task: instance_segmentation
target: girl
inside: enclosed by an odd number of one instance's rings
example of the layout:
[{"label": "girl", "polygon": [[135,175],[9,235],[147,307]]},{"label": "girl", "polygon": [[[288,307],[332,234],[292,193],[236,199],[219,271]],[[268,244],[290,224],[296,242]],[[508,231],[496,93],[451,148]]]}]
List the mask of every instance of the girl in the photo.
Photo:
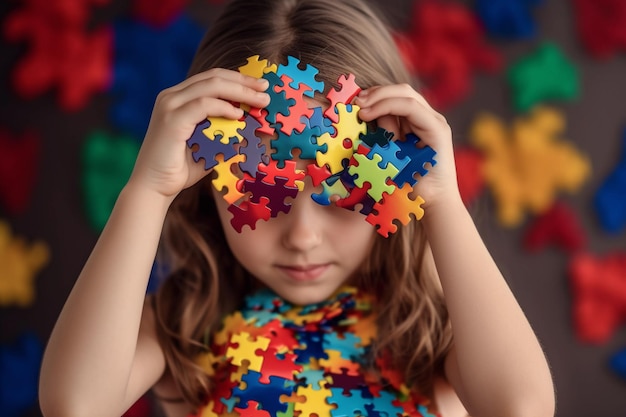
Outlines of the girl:
[{"label": "girl", "polygon": [[[363,0],[237,0],[230,3],[201,43],[187,80],[162,92],[157,98],[152,118],[133,172],[68,299],[49,340],[41,371],[40,406],[47,417],[119,416],[151,387],[169,416],[259,413],[265,415],[298,411],[302,414],[338,415],[339,401],[312,399],[318,389],[328,393],[341,376],[359,378],[355,390],[367,384],[380,387],[361,398],[348,414],[393,415],[372,406],[384,396],[375,375],[401,391],[389,407],[414,401],[423,415],[437,412],[444,416],[551,416],[554,412],[554,396],[549,369],[535,335],[477,232],[458,194],[450,126],[409,84],[409,80],[387,29]],[[262,109],[269,102],[267,81],[237,72],[249,56],[258,55],[273,63],[284,63],[290,55],[321,70],[317,78],[332,86],[341,74],[352,72],[363,89],[355,100],[360,118],[398,134],[414,133],[437,151],[437,166],[414,188],[426,200],[424,218],[401,228],[388,239],[380,237],[359,212],[318,205],[309,197],[316,190],[308,181],[289,212],[238,233],[229,225],[228,204],[214,191],[203,165],[195,162],[186,144],[196,125],[207,117],[240,118],[245,114],[235,103]],[[372,360],[362,363],[363,376],[339,371],[316,387],[311,377],[290,382],[310,390],[304,399],[296,389],[289,409],[280,408],[290,401],[281,396],[272,412],[263,390],[255,398],[251,381],[232,387],[232,377],[220,378],[215,367],[200,366],[201,360],[227,356],[234,363],[240,349],[251,351],[236,372],[253,375],[257,342],[262,340],[241,332],[224,344],[223,317],[226,328],[243,319],[238,311],[245,296],[257,297],[271,290],[271,307],[283,311],[305,306],[306,311],[350,318],[351,327],[361,327],[361,342],[351,344]],[[144,296],[159,241],[171,273],[155,296]],[[294,349],[311,349],[320,339],[298,339]],[[277,336],[287,325],[273,329],[268,344],[295,336]],[[296,355],[279,353],[273,358],[282,362]],[[372,300],[370,313],[359,310],[366,300]],[[236,403],[234,393],[251,397]],[[317,93],[312,102],[323,103],[323,97]],[[308,364],[291,361],[300,370]],[[364,334],[373,335],[367,344]]]}]

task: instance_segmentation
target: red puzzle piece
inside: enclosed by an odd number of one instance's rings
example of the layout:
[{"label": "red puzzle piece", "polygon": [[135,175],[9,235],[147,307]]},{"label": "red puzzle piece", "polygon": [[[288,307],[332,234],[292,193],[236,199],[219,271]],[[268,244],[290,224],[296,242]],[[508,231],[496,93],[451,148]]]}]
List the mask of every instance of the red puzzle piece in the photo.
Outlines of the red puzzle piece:
[{"label": "red puzzle piece", "polygon": [[410,32],[397,35],[396,39],[405,61],[424,82],[423,94],[435,108],[445,108],[463,99],[471,89],[471,77],[473,71],[478,70],[493,72],[500,70],[502,66],[502,55],[494,48],[487,45],[484,32],[477,18],[470,9],[460,3],[426,0],[415,3]]},{"label": "red puzzle piece", "polygon": [[267,221],[271,216],[271,210],[267,206],[270,201],[268,197],[259,197],[259,203],[254,203],[250,201],[244,201],[237,205],[232,204],[228,206],[228,210],[233,214],[233,218],[231,220],[231,224],[237,232],[241,233],[243,226],[248,225],[253,230],[255,229],[257,221],[261,219]]},{"label": "red puzzle piece", "polygon": [[0,129],[0,200],[9,213],[19,213],[26,209],[31,196],[39,165],[41,143],[38,135],[33,132],[26,132],[19,138],[13,137],[6,131]]},{"label": "red puzzle piece", "polygon": [[189,1],[190,0],[161,0],[156,6],[153,0],[133,0],[133,13],[140,19],[152,25],[160,27],[166,26],[174,20],[183,10]]},{"label": "red puzzle piece", "polygon": [[601,343],[606,342],[617,328],[626,318],[626,253],[621,252],[598,257],[588,253],[579,253],[572,258],[569,265],[569,271],[574,298],[573,307],[573,317],[577,336],[583,341],[595,343]]},{"label": "red puzzle piece", "polygon": [[557,202],[545,213],[535,219],[526,231],[524,238],[524,247],[528,250],[534,251],[542,248],[549,244],[554,244],[564,249],[569,252],[574,252],[583,248],[586,243],[586,235],[575,213],[564,202]]},{"label": "red puzzle piece", "polygon": [[467,148],[460,148],[455,150],[455,159],[458,185],[461,197],[465,205],[469,205],[480,195],[483,190],[485,185],[485,181],[481,171],[481,167],[483,160],[481,153],[473,149]]},{"label": "red puzzle piece", "polygon": [[349,74],[348,77],[341,75],[338,80],[338,82],[341,86],[341,90],[331,89],[326,96],[330,103],[329,107],[325,110],[324,115],[334,123],[339,122],[339,116],[335,109],[336,103],[342,103],[349,104],[359,93],[361,89],[356,83],[354,74]]},{"label": "red puzzle piece", "polygon": [[268,348],[267,350],[257,349],[255,352],[256,355],[263,357],[261,368],[259,382],[266,384],[271,383],[269,377],[276,376],[290,380],[293,380],[294,374],[298,373],[302,371],[302,366],[294,363],[298,356],[298,355],[291,353],[284,353],[282,359],[278,357],[278,351],[274,348]]},{"label": "red puzzle piece", "polygon": [[622,0],[574,0],[576,17],[577,29],[582,42],[588,51],[597,58],[607,58],[613,55],[619,50],[626,51],[626,3]]},{"label": "red puzzle piece", "polygon": [[42,0],[28,0],[24,6],[8,16],[5,21],[4,32],[7,39],[12,42],[25,41],[31,44],[29,51],[13,70],[13,86],[21,97],[29,99],[45,92],[54,86],[58,88],[60,105],[67,110],[76,110],[84,107],[92,94],[106,90],[111,82],[112,36],[110,29],[106,28],[87,33],[90,3],[105,4],[109,0],[64,0],[49,2]]}]

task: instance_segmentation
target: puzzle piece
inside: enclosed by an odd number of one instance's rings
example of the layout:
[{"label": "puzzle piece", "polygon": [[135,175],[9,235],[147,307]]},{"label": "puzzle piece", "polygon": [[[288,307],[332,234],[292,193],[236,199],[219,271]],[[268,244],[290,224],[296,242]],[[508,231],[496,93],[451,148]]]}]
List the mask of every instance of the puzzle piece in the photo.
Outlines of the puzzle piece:
[{"label": "puzzle piece", "polygon": [[425,167],[426,163],[432,167],[436,165],[435,157],[437,153],[430,146],[416,147],[420,140],[417,135],[410,133],[405,136],[405,141],[396,141],[395,144],[401,149],[397,154],[398,158],[409,158],[409,162],[404,166],[396,176],[394,180],[398,187],[402,187],[407,183],[412,186],[418,182],[414,175],[418,174],[422,177],[426,175],[428,171]]},{"label": "puzzle piece", "polygon": [[245,408],[234,407],[234,410],[238,412],[241,417],[271,417],[271,415],[268,411],[260,409],[260,405],[258,402],[250,400],[247,404],[247,407]]},{"label": "puzzle piece", "polygon": [[135,16],[141,21],[157,27],[162,27],[166,26],[183,11],[189,0],[167,0],[159,2],[159,7],[155,7],[151,0],[135,0],[133,3],[133,15]]},{"label": "puzzle piece", "polygon": [[573,1],[576,18],[576,27],[580,38],[584,46],[591,55],[599,59],[607,59],[615,55],[617,52],[626,50],[626,4],[621,0],[576,0]]},{"label": "puzzle piece", "polygon": [[247,58],[247,62],[245,65],[238,68],[239,72],[245,75],[257,78],[262,78],[265,73],[271,72],[275,73],[278,68],[276,64],[270,64],[267,59],[260,59],[260,55],[255,55]]},{"label": "puzzle piece", "polygon": [[569,253],[573,254],[582,249],[586,246],[587,240],[586,234],[578,218],[573,210],[563,202],[556,202],[549,210],[535,219],[528,228],[524,236],[523,242],[524,246],[527,250],[534,251],[538,250],[549,244],[557,245]]},{"label": "puzzle piece", "polygon": [[611,369],[624,380],[626,380],[626,349],[622,349],[613,355],[610,359],[609,364]]},{"label": "puzzle piece", "polygon": [[228,161],[238,153],[233,146],[238,142],[236,138],[231,138],[227,145],[221,141],[214,138],[207,137],[204,132],[206,128],[210,125],[210,121],[204,120],[196,126],[192,135],[187,141],[187,145],[192,150],[192,154],[195,162],[199,162],[200,158],[204,160],[204,166],[205,170],[211,169],[218,164],[214,157],[219,154],[223,155],[222,162]]},{"label": "puzzle piece", "polygon": [[249,362],[248,369],[260,372],[263,357],[256,354],[257,350],[263,350],[267,349],[271,339],[259,336],[253,341],[250,334],[246,332],[240,332],[242,333],[232,335],[230,341],[234,344],[238,344],[238,348],[230,347],[227,349],[226,356],[231,359],[233,364],[240,366],[243,360],[247,360]]},{"label": "puzzle piece", "polygon": [[140,148],[140,143],[128,136],[114,136],[102,131],[95,131],[89,135],[85,142],[81,153],[83,174],[82,182],[84,203],[87,217],[93,228],[97,231],[101,231],[106,223],[122,188],[126,185],[131,173]]},{"label": "puzzle piece", "polygon": [[366,219],[371,225],[378,226],[377,232],[383,236],[388,238],[389,233],[395,233],[398,227],[392,222],[395,220],[406,226],[411,219],[412,213],[418,221],[424,216],[424,211],[421,206],[425,201],[420,195],[412,199],[408,196],[414,190],[409,184],[405,184],[402,188],[397,188],[393,189],[391,194],[383,193],[382,202],[378,202],[374,204],[373,209],[376,214],[372,213],[367,215]]},{"label": "puzzle piece", "polygon": [[326,98],[329,100],[330,104],[324,113],[324,116],[329,119],[334,123],[338,123],[338,113],[336,109],[337,104],[341,103],[346,104],[350,104],[355,97],[360,93],[361,89],[356,83],[354,74],[341,75],[338,80],[338,84],[342,87],[339,89],[332,89],[327,93]]},{"label": "puzzle piece", "polygon": [[40,240],[28,245],[23,238],[12,235],[9,225],[5,221],[0,221],[0,306],[15,306],[26,307],[32,304],[35,298],[35,291],[34,280],[35,276],[49,262],[50,254],[48,246]]},{"label": "puzzle piece", "polygon": [[318,166],[326,167],[331,175],[338,173],[344,169],[354,152],[351,141],[349,140],[332,137],[329,133],[325,133],[317,138],[317,142],[321,149],[317,151],[315,159]]},{"label": "puzzle piece", "polygon": [[491,35],[506,39],[513,39],[517,40],[534,38],[537,34],[537,25],[532,15],[532,9],[543,3],[543,0],[478,0],[475,4],[476,11],[487,31]]},{"label": "puzzle piece", "polygon": [[231,224],[235,229],[237,231],[241,233],[243,226],[248,225],[253,230],[255,229],[257,220],[268,220],[271,216],[271,209],[267,206],[270,201],[268,197],[260,197],[259,203],[254,203],[250,201],[243,201],[238,205],[231,204],[228,208],[228,211],[232,213]]},{"label": "puzzle piece", "polygon": [[301,371],[303,367],[299,364],[295,364],[296,354],[288,353],[281,353],[280,358],[277,350],[273,348],[269,348],[266,350],[257,349],[256,354],[262,357],[262,365],[260,370],[261,376],[258,381],[265,384],[270,384],[269,376],[276,376],[289,380],[293,380],[295,374]]},{"label": "puzzle piece", "polygon": [[570,279],[573,292],[573,315],[576,334],[581,341],[598,344],[607,342],[613,333],[626,320],[626,253],[622,252],[609,253],[603,256],[596,256],[590,253],[579,252],[570,259],[569,268]]},{"label": "puzzle piece", "polygon": [[295,131],[291,134],[287,135],[283,132],[279,130],[277,139],[272,140],[270,146],[276,151],[271,154],[271,158],[278,161],[278,167],[283,167],[285,162],[294,158],[292,150],[296,149],[300,150],[299,159],[315,159],[317,152],[326,148],[320,145],[316,141],[316,132],[311,128],[307,126],[301,133]]},{"label": "puzzle piece", "polygon": [[319,72],[319,70],[308,63],[303,71],[299,66],[300,62],[297,58],[288,55],[288,62],[286,66],[282,64],[278,66],[277,74],[280,76],[287,74],[292,80],[290,84],[293,89],[300,89],[302,84],[308,87],[304,95],[313,98],[315,90],[316,92],[323,93],[325,87],[323,82],[319,81],[315,78]]},{"label": "puzzle piece", "polygon": [[[240,154],[234,156],[227,161],[224,161],[224,155],[218,153],[215,157],[216,165],[213,170],[218,174],[216,178],[211,181],[216,190],[222,192],[222,196],[229,204],[233,204],[244,196],[245,194],[238,189],[237,185],[239,178],[232,170],[233,165],[243,163],[245,156]],[[227,192],[223,192],[226,188]]]},{"label": "puzzle piece", "polygon": [[239,153],[245,156],[245,160],[239,163],[239,167],[243,172],[247,173],[253,177],[255,177],[259,167],[268,163],[269,159],[266,154],[266,146],[262,143],[262,139],[258,136],[257,131],[262,128],[262,124],[254,117],[250,114],[247,114],[244,119],[244,128],[237,131],[244,138],[246,142],[245,146],[239,146]]},{"label": "puzzle piece", "polygon": [[299,188],[287,186],[286,184],[288,180],[283,178],[278,177],[274,178],[275,184],[270,184],[264,181],[264,177],[268,176],[259,170],[255,180],[244,180],[243,187],[243,191],[251,193],[250,203],[260,203],[261,198],[267,198],[269,202],[265,205],[270,209],[271,217],[276,217],[280,211],[286,213],[290,211],[291,205],[285,202],[285,198],[296,198]]},{"label": "puzzle piece", "polygon": [[572,144],[560,137],[565,129],[565,121],[562,113],[550,108],[536,108],[527,116],[516,120],[511,128],[507,129],[502,122],[492,115],[484,114],[477,117],[469,134],[471,143],[483,152],[484,160],[482,171],[486,184],[490,187],[497,204],[497,214],[499,222],[506,226],[513,226],[520,223],[526,210],[534,214],[543,213],[551,207],[558,193],[562,191],[574,192],[579,189],[590,173],[590,165],[588,159],[575,149]]},{"label": "puzzle piece", "polygon": [[237,143],[241,142],[243,138],[239,131],[246,128],[246,122],[242,120],[236,120],[219,117],[212,117],[206,121],[209,121],[208,125],[201,131],[209,140],[218,140],[223,144]]},{"label": "puzzle piece", "polygon": [[332,412],[331,406],[326,400],[332,394],[331,390],[327,389],[320,383],[320,388],[314,388],[310,386],[305,387],[299,386],[296,391],[297,395],[304,396],[307,400],[303,403],[296,403],[294,409],[296,411],[301,412],[300,417],[310,417],[313,415],[327,415]]},{"label": "puzzle piece", "polygon": [[242,388],[238,387],[233,390],[233,397],[238,398],[238,406],[241,407],[247,403],[250,408],[250,401],[257,402],[258,400],[264,411],[265,410],[273,416],[278,412],[285,412],[288,405],[280,400],[281,396],[289,396],[292,392],[291,381],[286,379],[274,376],[269,377],[270,383],[266,384],[260,382],[261,374],[255,371],[250,371],[242,376],[242,381],[246,386]]},{"label": "puzzle piece", "polygon": [[371,398],[362,398],[360,390],[349,390],[350,395],[344,395],[343,388],[330,388],[332,395],[328,399],[328,403],[335,406],[335,408],[330,410],[330,415],[333,417],[352,417],[356,415],[366,415],[366,405],[371,404]]},{"label": "puzzle piece", "polygon": [[398,46],[409,69],[421,79],[427,81],[420,91],[434,108],[444,109],[464,99],[472,90],[472,74],[479,71],[493,73],[501,69],[503,60],[500,52],[494,47],[487,44],[484,31],[473,11],[463,4],[455,2],[442,2],[434,0],[426,0],[413,3],[414,5],[409,26],[412,30],[402,33],[397,33],[395,37]]},{"label": "puzzle piece", "polygon": [[518,111],[525,112],[537,105],[549,100],[560,100],[569,101],[576,100],[580,93],[580,78],[578,70],[572,61],[567,58],[556,44],[544,41],[535,51],[519,60],[510,67],[507,72],[507,78],[513,92],[513,104]]},{"label": "puzzle piece", "polygon": [[301,192],[304,188],[304,183],[303,181],[306,175],[305,171],[298,169],[295,161],[285,161],[283,168],[279,167],[277,161],[271,160],[268,164],[259,166],[258,170],[266,175],[263,177],[263,181],[272,184],[276,184],[277,179],[282,179],[286,180],[285,185],[289,187],[296,187]]},{"label": "puzzle piece", "polygon": [[60,0],[52,3],[39,0],[22,1],[22,6],[8,15],[4,22],[4,34],[9,42],[27,42],[30,47],[25,55],[13,70],[11,84],[19,95],[25,99],[31,99],[44,93],[56,86],[59,103],[64,110],[73,111],[83,108],[93,94],[105,91],[109,85],[111,77],[112,38],[109,28],[101,27],[89,32],[88,28],[91,6],[108,4],[109,0]]},{"label": "puzzle piece", "polygon": [[0,345],[0,414],[5,417],[17,417],[22,416],[37,404],[39,373],[43,351],[43,345],[37,336],[31,333],[24,333],[15,341],[10,344]]},{"label": "puzzle piece", "polygon": [[166,26],[157,27],[133,20],[116,21],[113,26],[114,38],[114,53],[115,59],[112,65],[111,95],[113,100],[109,117],[114,126],[141,139],[145,134],[156,98],[159,92],[186,79],[188,67],[206,30],[183,12]]},{"label": "puzzle piece", "polygon": [[624,129],[622,140],[622,150],[620,159],[613,170],[596,191],[594,199],[594,207],[601,225],[605,231],[616,235],[623,231],[626,227],[626,129]]},{"label": "puzzle piece", "polygon": [[292,79],[286,74],[281,75],[282,87],[275,87],[285,92],[285,96],[287,100],[293,100],[294,104],[289,107],[289,115],[279,114],[276,115],[276,123],[280,125],[280,130],[285,134],[290,135],[295,131],[301,134],[305,128],[310,126],[306,122],[313,114],[313,109],[309,108],[308,104],[303,98],[304,94],[311,89],[301,83],[299,89],[295,89],[291,87]]},{"label": "puzzle piece", "polygon": [[457,182],[461,197],[465,205],[468,206],[474,202],[482,192],[485,186],[485,182],[480,168],[483,163],[482,155],[476,150],[465,146],[463,147],[457,147],[454,151],[454,155],[457,174]]},{"label": "puzzle piece", "polygon": [[355,153],[352,158],[355,163],[351,162],[348,170],[351,175],[356,175],[355,182],[359,187],[363,187],[365,182],[369,183],[371,187],[367,192],[374,200],[378,201],[382,199],[383,192],[392,193],[395,188],[386,181],[391,180],[398,174],[399,170],[389,163],[384,169],[378,165],[382,162],[382,158],[379,154],[374,154],[370,157],[366,155]]},{"label": "puzzle piece", "polygon": [[12,136],[8,131],[0,130],[0,201],[5,209],[12,214],[18,214],[25,210],[30,200],[39,169],[41,144],[40,135],[34,132],[25,132],[19,136]]}]

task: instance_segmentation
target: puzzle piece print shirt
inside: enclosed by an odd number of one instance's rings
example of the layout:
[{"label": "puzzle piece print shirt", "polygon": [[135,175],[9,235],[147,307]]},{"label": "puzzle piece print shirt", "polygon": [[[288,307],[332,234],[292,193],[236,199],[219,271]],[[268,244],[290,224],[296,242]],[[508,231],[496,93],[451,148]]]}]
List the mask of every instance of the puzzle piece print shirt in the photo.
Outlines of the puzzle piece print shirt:
[{"label": "puzzle piece print shirt", "polygon": [[326,301],[308,306],[294,306],[265,288],[247,297],[243,309],[232,313],[224,319],[223,328],[212,336],[211,350],[197,359],[216,383],[204,406],[194,416],[200,417],[217,416],[308,416],[314,412],[318,417],[363,416],[391,416],[436,417],[426,409],[430,401],[409,389],[402,381],[401,373],[391,370],[381,358],[371,365],[370,347],[376,335],[375,315],[373,309],[373,299],[352,287],[342,287]]}]

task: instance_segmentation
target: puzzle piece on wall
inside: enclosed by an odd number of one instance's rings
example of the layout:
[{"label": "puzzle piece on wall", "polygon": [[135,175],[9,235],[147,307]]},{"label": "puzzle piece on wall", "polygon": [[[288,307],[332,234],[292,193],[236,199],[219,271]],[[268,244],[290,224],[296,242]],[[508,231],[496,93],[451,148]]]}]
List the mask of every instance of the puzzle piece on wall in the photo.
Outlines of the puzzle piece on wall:
[{"label": "puzzle piece on wall", "polygon": [[116,136],[100,131],[95,131],[85,141],[81,155],[83,168],[82,184],[86,215],[93,228],[98,231],[102,230],[107,221],[120,192],[130,177],[140,146],[138,142],[128,136]]},{"label": "puzzle piece on wall", "polygon": [[584,46],[591,55],[599,59],[607,59],[619,52],[624,52],[626,49],[626,3],[621,0],[573,0],[578,34]]},{"label": "puzzle piece on wall", "polygon": [[14,306],[26,307],[32,304],[35,298],[35,277],[48,263],[50,256],[49,247],[41,241],[28,244],[24,238],[12,234],[9,224],[0,220],[0,306]]},{"label": "puzzle piece on wall", "polygon": [[470,143],[483,153],[484,161],[481,170],[496,202],[498,221],[505,226],[515,226],[521,222],[526,211],[535,214],[543,213],[551,207],[559,193],[566,191],[572,193],[578,190],[590,175],[591,170],[589,160],[569,142],[562,138],[565,127],[565,120],[562,112],[545,107],[537,107],[527,116],[518,118],[509,129],[497,118],[491,114],[483,113],[475,119],[470,132]]},{"label": "puzzle piece on wall", "polygon": [[472,90],[472,77],[474,72],[481,71],[492,73],[499,71],[502,67],[502,57],[497,49],[487,44],[484,31],[473,13],[467,6],[453,2],[442,2],[434,0],[414,2],[411,23],[411,31],[395,34],[396,42],[409,69],[427,82],[422,90],[424,96],[436,108],[445,108],[455,104],[464,99]]},{"label": "puzzle piece on wall", "polygon": [[127,20],[119,20],[114,23],[114,57],[111,93],[113,99],[110,114],[111,121],[115,126],[139,139],[145,135],[156,98],[160,91],[178,83],[186,78],[189,63],[192,59],[203,34],[204,30],[188,16],[183,13],[167,26],[156,28],[144,23]]},{"label": "puzzle piece on wall", "polygon": [[10,213],[19,213],[25,210],[30,200],[39,169],[41,142],[39,134],[31,131],[25,132],[19,136],[11,135],[8,131],[1,129],[0,134],[0,204]]},{"label": "puzzle piece on wall", "polygon": [[29,332],[23,334],[13,343],[0,346],[0,414],[4,417],[21,417],[28,411],[36,406],[37,400],[40,364],[43,354],[43,344],[36,335]]},{"label": "puzzle piece on wall", "polygon": [[569,273],[573,296],[573,316],[576,334],[581,341],[599,344],[607,342],[619,326],[623,324],[626,318],[626,252],[615,252],[600,256],[589,253],[579,252],[570,259],[569,268]]},{"label": "puzzle piece on wall", "polygon": [[511,88],[514,107],[519,111],[525,112],[538,104],[548,101],[572,101],[578,99],[580,92],[580,77],[578,69],[574,63],[568,59],[559,47],[551,42],[544,42],[531,53],[511,65],[507,71],[507,78]]},{"label": "puzzle piece on wall", "polygon": [[543,0],[477,0],[475,4],[475,8],[479,17],[490,35],[506,39],[516,39],[514,40],[534,38],[537,34],[537,25],[532,15],[535,7],[543,3]]},{"label": "puzzle piece on wall", "polygon": [[536,251],[541,249],[550,244],[556,245],[569,253],[575,253],[585,247],[587,242],[587,237],[579,219],[571,207],[570,207],[563,202],[557,201],[550,209],[533,220],[527,229],[524,236],[523,243],[525,248],[530,251]]},{"label": "puzzle piece on wall", "polygon": [[92,95],[106,90],[111,82],[111,60],[112,40],[110,28],[102,27],[90,32],[88,30],[91,6],[108,4],[109,0],[62,0],[51,2],[39,0],[26,0],[22,6],[7,16],[4,23],[4,36],[11,42],[27,42],[30,48],[13,70],[12,83],[16,91],[23,99],[30,99],[39,96],[53,88],[57,90],[59,104],[66,110],[72,111],[84,108]]},{"label": "puzzle piece on wall", "polygon": [[605,231],[614,234],[618,234],[626,228],[626,129],[624,129],[622,136],[622,147],[620,159],[607,178],[602,183],[595,193],[594,202],[594,207],[601,225]]}]

